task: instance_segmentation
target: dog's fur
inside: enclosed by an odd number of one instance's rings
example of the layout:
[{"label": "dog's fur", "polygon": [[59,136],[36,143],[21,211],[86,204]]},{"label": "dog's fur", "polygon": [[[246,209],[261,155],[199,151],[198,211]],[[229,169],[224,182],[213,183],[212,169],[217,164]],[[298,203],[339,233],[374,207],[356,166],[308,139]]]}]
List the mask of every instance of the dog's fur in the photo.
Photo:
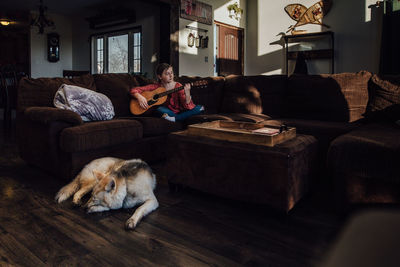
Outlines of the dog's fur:
[{"label": "dog's fur", "polygon": [[110,209],[131,208],[139,204],[143,203],[127,221],[125,225],[127,229],[134,229],[143,217],[158,207],[158,202],[153,192],[156,184],[156,178],[150,167],[143,161],[139,159],[125,160],[109,157],[105,157],[93,161],[86,165],[71,183],[60,189],[55,198],[58,203],[64,201],[73,195],[73,203],[77,205],[81,204],[81,198],[87,193],[92,190],[92,195],[86,205],[88,213],[105,211]]}]

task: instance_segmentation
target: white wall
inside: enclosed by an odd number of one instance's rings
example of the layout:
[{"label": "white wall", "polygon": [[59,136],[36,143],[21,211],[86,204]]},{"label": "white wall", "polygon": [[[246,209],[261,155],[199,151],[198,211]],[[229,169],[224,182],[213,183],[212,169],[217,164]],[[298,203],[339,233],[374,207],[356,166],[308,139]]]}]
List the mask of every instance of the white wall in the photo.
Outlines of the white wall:
[{"label": "white wall", "polygon": [[[48,17],[52,19],[55,23],[56,28],[50,27],[46,27],[43,34],[38,34],[38,27],[31,27],[31,75],[33,78],[42,77],[62,77],[62,71],[65,69],[72,69],[72,28],[70,18],[64,16],[53,14],[48,14]],[[57,62],[49,62],[47,59],[47,34],[52,32],[57,32],[60,36],[60,60]]]},{"label": "white wall", "polygon": [[331,12],[324,21],[331,26],[331,30],[335,32],[336,72],[353,72],[361,70],[367,70],[375,73],[379,71],[379,59],[381,38],[382,20],[382,9],[377,10],[377,8],[369,9],[368,5],[377,1],[365,0],[353,0],[351,1],[334,1]]},{"label": "white wall", "polygon": [[[89,36],[94,33],[115,31],[119,29],[125,29],[142,25],[142,37],[143,49],[142,54],[143,60],[142,64],[143,72],[147,72],[148,77],[152,78],[155,67],[158,63],[159,39],[159,22],[160,11],[158,6],[153,5],[146,3],[134,3],[133,7],[136,11],[136,22],[131,24],[97,30],[96,31],[89,29],[89,25],[84,17],[67,17],[60,15],[48,13],[48,15],[55,23],[56,28],[49,27],[45,28],[44,34],[37,34],[37,27],[31,28],[31,75],[33,78],[42,77],[62,77],[62,72],[64,69],[71,70],[90,70],[90,43]],[[47,61],[47,33],[54,32],[60,34],[60,60],[54,63]]]},{"label": "white wall", "polygon": [[[204,77],[209,76],[214,76],[214,60],[216,52],[214,34],[215,26],[204,24],[181,18],[179,20],[179,75],[200,76]],[[213,1],[209,0],[200,0],[212,6],[213,12],[213,20],[242,28],[246,28],[246,0],[217,0]],[[208,48],[196,48],[195,46],[191,47],[187,46],[187,38],[191,30],[186,28],[187,25],[208,30],[207,35],[203,32],[197,32],[192,29],[192,33],[196,35],[199,34],[204,36],[208,36],[209,40],[208,44]],[[242,19],[238,20],[229,17],[227,6],[236,2],[238,2],[239,5],[244,11]],[[206,57],[208,58],[208,62],[206,62]],[[246,31],[245,33],[245,40],[246,38]]]},{"label": "white wall", "polygon": [[117,31],[119,29],[125,29],[138,26],[142,26],[142,39],[143,49],[142,53],[143,61],[142,63],[143,73],[147,72],[148,77],[152,78],[155,67],[158,63],[159,39],[160,10],[158,6],[146,3],[135,3],[132,7],[136,12],[136,22],[131,24],[95,30],[90,29],[87,21],[83,18],[77,18],[73,20],[73,70],[90,70],[90,45],[89,36],[96,33]]},{"label": "white wall", "polygon": [[[374,72],[378,72],[379,60],[380,32],[381,25],[380,18],[374,10],[371,17],[371,10],[367,8],[371,1],[369,0],[355,0],[349,1],[341,0],[333,1],[333,6],[323,22],[332,27],[329,29],[335,33],[335,72],[353,72],[361,70],[368,70]],[[247,55],[245,63],[245,75],[268,74],[278,74],[285,73],[285,58],[284,43],[279,34],[286,32],[287,28],[296,23],[284,12],[284,7],[289,4],[299,3],[299,1],[282,0],[278,1],[272,0],[255,0],[248,1],[247,32],[246,47]],[[329,61],[308,61],[308,67],[311,72],[319,73],[330,72]],[[321,31],[320,25],[306,25],[298,28],[299,30],[304,29],[310,32],[316,32]],[[308,7],[318,1],[312,0],[304,0],[300,3]],[[290,73],[294,65],[289,65],[289,73]],[[321,30],[327,30],[325,27]]]}]

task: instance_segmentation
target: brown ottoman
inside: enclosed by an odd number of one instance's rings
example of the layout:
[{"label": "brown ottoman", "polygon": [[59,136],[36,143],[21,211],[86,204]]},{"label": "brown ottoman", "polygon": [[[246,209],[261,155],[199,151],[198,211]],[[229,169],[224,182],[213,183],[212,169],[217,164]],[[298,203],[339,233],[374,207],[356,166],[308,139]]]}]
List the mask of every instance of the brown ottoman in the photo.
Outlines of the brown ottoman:
[{"label": "brown ottoman", "polygon": [[317,149],[317,141],[313,136],[301,135],[273,147],[245,143],[225,141],[204,137],[189,135],[184,131],[170,134],[168,140],[166,169],[168,181],[173,185],[185,185],[206,192],[229,198],[265,204],[286,212],[292,208],[308,190],[308,183],[316,161]]}]

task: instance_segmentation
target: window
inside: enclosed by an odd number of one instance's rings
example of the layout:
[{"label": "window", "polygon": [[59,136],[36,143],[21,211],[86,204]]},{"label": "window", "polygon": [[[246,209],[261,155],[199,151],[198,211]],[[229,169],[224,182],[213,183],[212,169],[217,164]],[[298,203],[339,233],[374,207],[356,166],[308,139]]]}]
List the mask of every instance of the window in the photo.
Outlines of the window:
[{"label": "window", "polygon": [[142,50],[141,33],[141,27],[117,32],[98,34],[92,36],[92,69],[92,73],[133,73],[137,74],[142,72],[142,58],[141,54]]}]

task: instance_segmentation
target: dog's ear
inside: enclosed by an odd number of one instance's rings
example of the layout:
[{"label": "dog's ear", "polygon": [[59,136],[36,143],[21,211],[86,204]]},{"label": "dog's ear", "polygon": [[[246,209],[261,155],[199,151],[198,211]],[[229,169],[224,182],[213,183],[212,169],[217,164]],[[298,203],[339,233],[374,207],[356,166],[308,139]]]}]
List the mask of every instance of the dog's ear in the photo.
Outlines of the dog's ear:
[{"label": "dog's ear", "polygon": [[106,186],[105,189],[107,192],[112,192],[110,191],[114,190],[115,186],[115,180],[113,179],[112,178]]},{"label": "dog's ear", "polygon": [[92,172],[94,176],[95,177],[99,180],[100,180],[106,176],[101,172],[94,170]]}]

